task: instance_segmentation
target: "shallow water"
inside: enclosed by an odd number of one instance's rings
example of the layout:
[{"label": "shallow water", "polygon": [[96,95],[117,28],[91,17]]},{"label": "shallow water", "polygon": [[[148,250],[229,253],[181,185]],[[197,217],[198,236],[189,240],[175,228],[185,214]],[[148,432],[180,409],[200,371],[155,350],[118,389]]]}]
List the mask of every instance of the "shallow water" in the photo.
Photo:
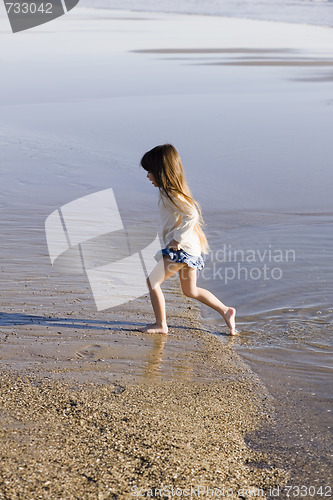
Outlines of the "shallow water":
[{"label": "shallow water", "polygon": [[210,238],[211,252],[205,256],[206,269],[201,277],[202,281],[207,281],[217,294],[230,303],[239,304],[239,321],[240,327],[246,326],[255,332],[261,332],[274,321],[280,328],[290,323],[298,324],[307,321],[320,325],[329,324],[333,318],[333,271],[332,267],[333,241],[333,213],[264,213],[249,212],[234,214],[222,214],[214,223],[214,235]]},{"label": "shallow water", "polygon": [[[268,451],[278,450],[279,456],[277,464],[290,467],[291,473],[291,484],[328,485],[332,483],[332,438],[333,420],[332,416],[333,348],[333,279],[332,256],[333,248],[332,213],[263,213],[231,214],[220,219],[221,230],[216,229],[211,242],[213,253],[221,262],[215,262],[215,268],[209,255],[206,277],[202,276],[198,283],[212,291],[226,303],[237,307],[239,336],[234,339],[234,345],[237,351],[264,382],[269,391],[275,398],[276,417],[275,425],[256,434],[250,441],[254,447]],[[203,305],[202,309],[203,321],[219,336],[225,330],[218,317]]]}]

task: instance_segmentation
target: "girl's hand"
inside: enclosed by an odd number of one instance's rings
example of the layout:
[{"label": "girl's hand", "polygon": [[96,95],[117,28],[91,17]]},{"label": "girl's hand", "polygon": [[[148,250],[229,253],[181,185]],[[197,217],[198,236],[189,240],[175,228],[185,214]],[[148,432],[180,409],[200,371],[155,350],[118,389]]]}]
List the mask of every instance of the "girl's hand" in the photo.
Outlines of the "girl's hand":
[{"label": "girl's hand", "polygon": [[175,240],[173,238],[173,241],[172,239],[168,245],[169,248],[173,250],[180,250],[181,248],[180,243]]}]

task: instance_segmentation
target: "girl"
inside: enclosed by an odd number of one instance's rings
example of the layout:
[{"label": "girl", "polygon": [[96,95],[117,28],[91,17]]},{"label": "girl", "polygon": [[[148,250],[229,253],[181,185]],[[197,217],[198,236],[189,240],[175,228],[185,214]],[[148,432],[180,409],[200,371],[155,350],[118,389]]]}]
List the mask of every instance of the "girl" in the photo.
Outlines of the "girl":
[{"label": "girl", "polygon": [[160,286],[163,281],[178,272],[183,293],[187,296],[198,300],[219,312],[227,324],[231,335],[238,333],[235,327],[235,320],[236,310],[223,304],[210,292],[196,285],[196,271],[203,269],[204,263],[200,253],[208,253],[208,243],[201,226],[203,222],[200,205],[194,200],[184,175],[181,159],[176,149],[170,143],[156,147],[144,154],[141,161],[141,165],[147,172],[147,177],[159,191],[159,205],[163,228],[162,234],[165,246],[162,250],[165,274],[161,280],[152,287],[148,277],[147,281],[152,305],[156,320],[155,324],[150,324],[139,330],[142,332],[167,334],[168,330],[166,319],[165,300]]}]

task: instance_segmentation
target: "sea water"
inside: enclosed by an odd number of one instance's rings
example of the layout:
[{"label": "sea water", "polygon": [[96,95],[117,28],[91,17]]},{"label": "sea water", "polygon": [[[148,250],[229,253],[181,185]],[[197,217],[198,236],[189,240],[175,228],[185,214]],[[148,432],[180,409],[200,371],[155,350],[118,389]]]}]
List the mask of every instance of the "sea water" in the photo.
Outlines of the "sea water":
[{"label": "sea water", "polygon": [[245,0],[179,0],[147,0],[143,2],[139,0],[80,0],[80,5],[98,8],[109,9],[140,10],[144,11],[175,12],[179,13],[213,15],[277,21],[333,26],[333,4],[332,0]]}]

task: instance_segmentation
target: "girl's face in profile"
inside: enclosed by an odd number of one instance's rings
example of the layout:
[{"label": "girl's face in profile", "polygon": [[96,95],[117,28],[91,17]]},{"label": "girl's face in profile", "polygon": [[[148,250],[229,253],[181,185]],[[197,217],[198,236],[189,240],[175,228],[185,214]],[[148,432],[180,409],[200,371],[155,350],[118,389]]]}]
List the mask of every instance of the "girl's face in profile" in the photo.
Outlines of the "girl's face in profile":
[{"label": "girl's face in profile", "polygon": [[153,174],[150,172],[148,172],[147,175],[147,177],[152,183],[155,187],[158,187],[155,181]]}]

